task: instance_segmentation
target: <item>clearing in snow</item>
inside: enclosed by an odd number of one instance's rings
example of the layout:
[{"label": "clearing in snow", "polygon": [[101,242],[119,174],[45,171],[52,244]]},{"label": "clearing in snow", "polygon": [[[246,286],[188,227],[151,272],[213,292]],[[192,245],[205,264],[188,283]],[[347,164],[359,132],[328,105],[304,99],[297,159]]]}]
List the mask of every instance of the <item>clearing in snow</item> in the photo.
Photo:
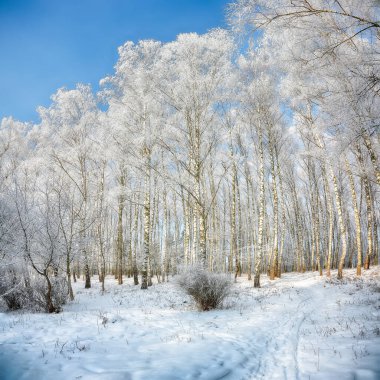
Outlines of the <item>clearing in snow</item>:
[{"label": "clearing in snow", "polygon": [[144,292],[129,279],[121,286],[111,277],[107,278],[105,295],[100,293],[100,284],[93,280],[93,288],[85,290],[83,280],[75,284],[76,300],[64,306],[63,313],[53,315],[12,312],[0,313],[0,376],[1,380],[44,379],[64,380],[75,379],[87,380],[154,379],[168,380],[173,379],[325,379],[380,379],[380,267],[375,267],[356,278],[353,270],[346,270],[344,281],[337,281],[335,271],[331,280],[318,276],[317,272],[301,274],[293,273],[284,274],[280,280],[270,281],[263,275],[262,288],[257,289],[244,277],[239,278],[222,309],[206,312],[197,311],[191,299],[175,286],[173,278],[169,283],[155,284]]}]

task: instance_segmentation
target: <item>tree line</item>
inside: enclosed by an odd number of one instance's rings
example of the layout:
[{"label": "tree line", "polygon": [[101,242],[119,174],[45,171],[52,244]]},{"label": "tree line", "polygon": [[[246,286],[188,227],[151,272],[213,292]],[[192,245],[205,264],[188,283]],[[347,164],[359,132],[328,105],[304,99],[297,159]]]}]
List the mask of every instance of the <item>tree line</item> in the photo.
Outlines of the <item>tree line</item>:
[{"label": "tree line", "polygon": [[147,40],[121,45],[114,73],[100,81],[101,89],[95,94],[88,85],[79,84],[73,89],[60,88],[51,98],[51,106],[38,108],[40,120],[36,125],[4,117],[0,129],[0,267],[3,278],[3,295],[37,277],[45,280],[46,299],[50,301],[54,277],[64,274],[67,280],[69,297],[73,300],[72,281],[83,274],[88,289],[96,273],[105,291],[105,276],[112,273],[120,285],[125,277],[133,277],[135,285],[147,290],[154,276],[163,283],[182,266],[198,264],[211,271],[231,272],[236,277],[245,274],[260,288],[260,274],[267,273],[272,280],[287,271],[315,270],[330,277],[332,269],[338,268],[338,278],[343,278],[343,268],[355,266],[359,276],[362,269],[379,262],[379,143],[380,89],[378,4],[369,0],[357,5],[355,1],[299,0],[264,1],[241,0],[230,5],[227,11],[231,28],[213,30],[203,35],[192,33],[179,35],[175,41],[167,43]]}]

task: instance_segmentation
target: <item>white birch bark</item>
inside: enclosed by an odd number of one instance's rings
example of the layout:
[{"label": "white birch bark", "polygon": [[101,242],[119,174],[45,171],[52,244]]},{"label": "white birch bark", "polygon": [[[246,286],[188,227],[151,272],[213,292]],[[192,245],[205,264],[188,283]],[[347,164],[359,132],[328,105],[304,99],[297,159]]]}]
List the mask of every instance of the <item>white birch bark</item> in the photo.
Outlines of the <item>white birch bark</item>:
[{"label": "white birch bark", "polygon": [[261,127],[259,127],[258,136],[259,134],[259,186],[260,190],[259,201],[259,210],[258,233],[258,239],[256,248],[255,252],[254,271],[254,287],[260,287],[260,277],[261,263],[263,248],[264,231],[263,230],[264,221],[265,207],[264,168],[264,156],[263,137],[263,133]]},{"label": "white birch bark", "polygon": [[144,232],[143,241],[144,255],[142,271],[141,289],[148,289],[148,283],[150,252],[150,241],[151,233],[150,229],[151,225],[150,216],[150,150],[146,145],[143,150],[143,156],[145,160],[145,175],[144,198]]},{"label": "white birch bark", "polygon": [[356,273],[359,277],[361,274],[362,252],[362,247],[361,236],[362,232],[361,229],[360,216],[357,201],[357,196],[355,188],[355,184],[354,179],[348,159],[346,157],[345,162],[346,168],[349,179],[351,191],[351,195],[354,213],[356,236],[357,260],[357,264]]}]

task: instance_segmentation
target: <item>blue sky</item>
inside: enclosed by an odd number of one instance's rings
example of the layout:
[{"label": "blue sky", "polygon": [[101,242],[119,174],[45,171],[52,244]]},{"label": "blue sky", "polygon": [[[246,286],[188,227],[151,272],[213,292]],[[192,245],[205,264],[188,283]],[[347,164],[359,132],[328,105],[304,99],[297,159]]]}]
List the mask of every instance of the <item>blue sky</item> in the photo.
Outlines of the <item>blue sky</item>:
[{"label": "blue sky", "polygon": [[117,47],[127,40],[136,41],[149,38],[165,41],[173,40],[178,33],[189,32],[205,33],[212,28],[225,26],[224,9],[229,0],[0,0],[0,119],[5,116],[11,116],[23,121],[38,121],[36,109],[39,105],[49,106],[51,95],[60,87],[73,88],[77,82],[89,83],[96,87],[101,78],[113,72],[113,67],[117,59]]}]

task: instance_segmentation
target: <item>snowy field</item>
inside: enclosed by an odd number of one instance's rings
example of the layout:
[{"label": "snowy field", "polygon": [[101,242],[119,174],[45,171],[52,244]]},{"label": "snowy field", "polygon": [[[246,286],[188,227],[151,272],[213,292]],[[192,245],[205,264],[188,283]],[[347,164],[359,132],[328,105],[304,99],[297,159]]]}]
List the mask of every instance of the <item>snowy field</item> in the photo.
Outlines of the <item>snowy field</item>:
[{"label": "snowy field", "polygon": [[18,313],[0,313],[0,380],[38,379],[61,380],[80,379],[84,380],[197,379],[272,379],[380,379],[380,267],[374,267],[361,278],[356,278],[353,271],[345,271],[345,280],[341,283],[334,279],[320,278],[316,272],[303,274],[285,274],[282,279],[270,282],[263,276],[261,289],[256,289],[243,277],[235,284],[223,310],[198,312],[190,299],[174,286],[173,282],[153,285],[148,291],[142,291],[128,280],[120,287],[112,277],[106,280],[107,293],[101,296],[99,283],[93,278],[93,289],[85,290],[82,280],[75,284],[76,301],[65,305],[63,313],[53,315]]}]

